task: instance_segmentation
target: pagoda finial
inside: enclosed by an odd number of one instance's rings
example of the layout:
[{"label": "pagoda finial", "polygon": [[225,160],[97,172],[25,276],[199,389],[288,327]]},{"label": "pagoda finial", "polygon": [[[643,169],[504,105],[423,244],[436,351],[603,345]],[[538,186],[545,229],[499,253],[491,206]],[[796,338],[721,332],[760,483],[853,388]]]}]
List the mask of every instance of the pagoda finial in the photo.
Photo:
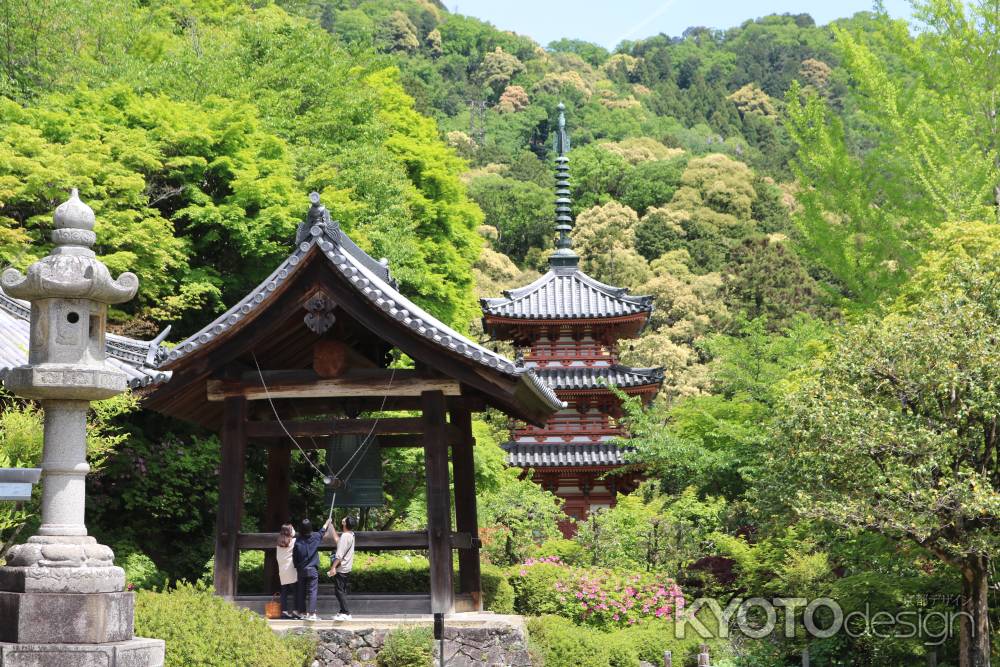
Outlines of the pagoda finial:
[{"label": "pagoda finial", "polygon": [[579,257],[572,249],[572,240],[570,236],[573,222],[569,184],[569,161],[567,154],[570,149],[570,140],[565,128],[565,105],[561,102],[557,107],[559,111],[557,131],[555,135],[556,167],[556,198],[555,203],[557,240],[555,244],[557,249],[550,257],[549,264],[554,269],[564,269],[575,270],[578,263]]}]

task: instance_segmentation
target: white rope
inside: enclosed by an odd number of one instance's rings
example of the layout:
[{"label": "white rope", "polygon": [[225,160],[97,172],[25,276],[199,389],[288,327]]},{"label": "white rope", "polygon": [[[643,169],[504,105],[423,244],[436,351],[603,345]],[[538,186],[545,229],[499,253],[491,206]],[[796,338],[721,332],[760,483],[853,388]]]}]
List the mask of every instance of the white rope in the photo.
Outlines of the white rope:
[{"label": "white rope", "polygon": [[278,413],[275,405],[265,381],[258,361],[256,357],[255,352],[251,351],[252,356],[266,397],[277,422],[281,428],[302,454],[306,461],[316,472],[325,477],[325,472],[312,462],[304,449],[285,426]]},{"label": "white rope", "polygon": [[[382,416],[380,415],[374,419],[371,429],[362,441],[362,443],[348,459],[337,473],[332,475],[331,481],[336,480],[348,481],[364,457],[360,454],[367,451],[374,440],[373,436]],[[276,420],[281,428],[302,454],[308,464],[326,480],[329,468],[326,473],[315,464],[308,456],[306,451],[284,425],[271,396],[255,353],[251,351],[262,387]],[[395,370],[393,367],[378,413],[384,412],[388,397],[394,380]],[[328,521],[332,518],[337,493],[334,490],[328,516]],[[355,458],[358,457],[352,468],[344,478],[340,477]],[[316,444],[314,439],[312,444]]]}]

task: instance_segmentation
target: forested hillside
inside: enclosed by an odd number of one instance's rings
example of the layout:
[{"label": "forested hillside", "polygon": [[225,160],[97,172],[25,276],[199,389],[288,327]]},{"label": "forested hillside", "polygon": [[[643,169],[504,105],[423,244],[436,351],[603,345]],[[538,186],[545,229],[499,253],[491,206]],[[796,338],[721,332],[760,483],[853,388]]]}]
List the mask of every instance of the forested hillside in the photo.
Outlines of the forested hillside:
[{"label": "forested hillside", "polygon": [[[699,28],[622,43],[612,51],[567,37],[546,46],[426,0],[0,0],[0,259],[21,269],[47,251],[52,210],[74,186],[97,213],[98,254],[112,270],[138,273],[140,296],[111,315],[114,331],[148,339],[170,324],[176,341],[237,301],[287,254],[313,189],[358,244],[375,257],[387,257],[403,292],[459,330],[481,338],[477,298],[527,283],[545,269],[554,234],[552,136],[559,102],[566,104],[576,252],[590,276],[655,298],[651,324],[621,354],[626,364],[665,367],[665,387],[651,408],[627,403],[631,442],[652,478],[638,492],[580,525],[575,541],[555,539],[560,512],[551,495],[503,467],[501,420],[476,423],[480,524],[491,527],[484,552],[494,565],[511,567],[519,613],[566,615],[579,633],[560,645],[615,646],[627,621],[595,620],[532,589],[528,565],[604,568],[675,578],[689,596],[834,597],[846,612],[910,609],[953,611],[960,595],[978,624],[996,612],[994,560],[1000,553],[997,359],[1000,168],[1000,12],[994,4],[914,0],[914,26],[873,11],[819,26],[807,15],[771,15],[724,30]],[[100,457],[88,521],[173,577],[198,577],[211,550],[218,446],[212,434],[186,430],[123,401],[98,409],[92,446]],[[841,634],[725,643],[723,664],[751,667],[796,664],[807,647],[814,665],[912,665],[933,651],[943,665],[972,666],[969,624],[929,649],[923,637]],[[389,503],[371,517],[381,527],[419,527],[423,510],[417,458],[393,452],[384,463]],[[6,396],[0,422],[0,464],[28,464],[39,455],[39,411]],[[263,455],[251,455],[246,515],[261,515]],[[304,513],[323,490],[298,459],[293,475]],[[663,654],[651,633],[628,656]]]}]

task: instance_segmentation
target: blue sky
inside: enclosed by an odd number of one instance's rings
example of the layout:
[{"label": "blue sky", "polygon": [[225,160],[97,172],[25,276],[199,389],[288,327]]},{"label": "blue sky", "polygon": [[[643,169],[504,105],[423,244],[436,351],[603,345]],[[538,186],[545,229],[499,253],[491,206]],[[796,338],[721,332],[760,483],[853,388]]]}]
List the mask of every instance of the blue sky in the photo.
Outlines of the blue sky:
[{"label": "blue sky", "polygon": [[[488,21],[499,28],[530,36],[543,45],[562,37],[570,37],[598,43],[610,49],[623,39],[636,39],[664,32],[669,35],[680,35],[686,27],[698,25],[719,28],[734,27],[745,20],[773,13],[809,13],[820,24],[872,8],[873,0],[689,0],[443,0],[448,9]],[[909,17],[911,5],[905,0],[885,0],[884,7],[893,17]]]}]

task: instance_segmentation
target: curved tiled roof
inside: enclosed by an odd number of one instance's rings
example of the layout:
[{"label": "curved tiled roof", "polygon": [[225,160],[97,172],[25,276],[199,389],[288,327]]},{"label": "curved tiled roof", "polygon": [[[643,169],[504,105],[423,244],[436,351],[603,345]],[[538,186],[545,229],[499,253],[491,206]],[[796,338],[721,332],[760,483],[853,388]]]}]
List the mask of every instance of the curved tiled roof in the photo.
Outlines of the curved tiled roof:
[{"label": "curved tiled roof", "polygon": [[601,389],[611,386],[626,388],[650,385],[659,385],[664,379],[663,368],[633,368],[617,365],[610,366],[584,367],[535,367],[535,373],[554,390],[578,390]]},{"label": "curved tiled roof", "polygon": [[628,463],[624,456],[626,450],[615,444],[607,442],[597,443],[564,443],[560,444],[546,443],[526,443],[510,442],[503,445],[508,455],[508,465],[526,468],[604,466],[619,466]]},{"label": "curved tiled roof", "polygon": [[481,299],[484,315],[520,319],[574,319],[613,318],[652,312],[652,296],[634,296],[627,294],[627,289],[607,285],[592,278],[574,267],[569,270],[558,268],[549,271],[534,282],[521,288],[505,291],[503,297]]},{"label": "curved tiled roof", "polygon": [[[144,341],[107,333],[106,338],[107,362],[127,375],[129,387],[135,389],[164,382],[170,378],[170,372],[157,369],[157,363],[166,353],[157,341]],[[30,324],[30,307],[28,303],[12,298],[0,290],[0,378],[13,368],[27,364]]]},{"label": "curved tiled roof", "polygon": [[239,302],[206,326],[170,350],[163,365],[170,367],[184,357],[209,345],[222,334],[251,315],[267,301],[267,297],[292,276],[310,251],[317,248],[335,269],[362,295],[375,306],[434,344],[477,364],[495,370],[520,381],[552,407],[558,409],[563,404],[551,389],[529,370],[518,366],[506,358],[468,339],[435,318],[398,292],[385,262],[376,261],[355,245],[331,218],[325,209],[314,205],[307,223],[300,226],[295,250],[261,283]]}]

